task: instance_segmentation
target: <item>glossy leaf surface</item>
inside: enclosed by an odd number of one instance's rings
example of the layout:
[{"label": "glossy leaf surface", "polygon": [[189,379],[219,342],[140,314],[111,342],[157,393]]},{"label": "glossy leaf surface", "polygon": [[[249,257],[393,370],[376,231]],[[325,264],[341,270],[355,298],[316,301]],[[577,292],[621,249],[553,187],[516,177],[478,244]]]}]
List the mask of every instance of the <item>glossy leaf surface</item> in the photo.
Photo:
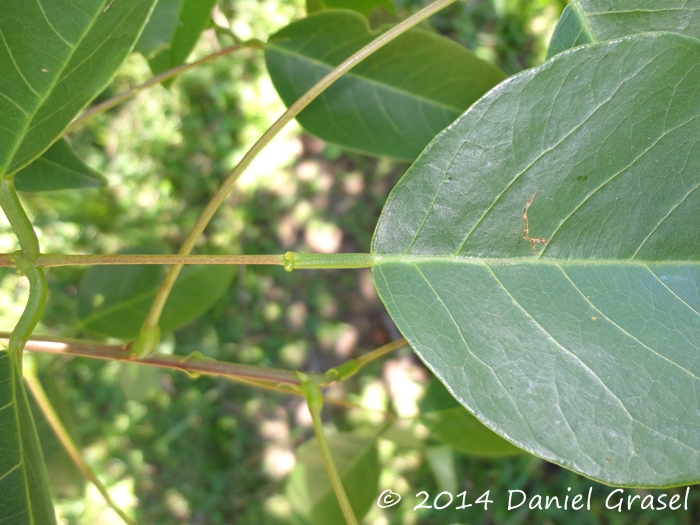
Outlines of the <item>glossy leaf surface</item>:
[{"label": "glossy leaf surface", "polygon": [[34,192],[71,189],[82,189],[96,187],[105,185],[106,179],[100,174],[85,164],[76,154],[65,140],[61,139],[45,151],[43,155],[15,174],[15,187],[21,191]]},{"label": "glossy leaf surface", "polygon": [[0,452],[0,521],[1,525],[43,525],[56,523],[43,457],[27,397],[24,388],[19,364],[4,350],[0,350]]},{"label": "glossy leaf surface", "polygon": [[23,168],[40,155],[58,138],[69,123],[107,84],[134,44],[156,0],[81,0],[72,2],[3,2],[0,24],[0,113],[3,122],[0,128],[0,176],[8,176]]},{"label": "glossy leaf surface", "polygon": [[[413,160],[433,137],[489,89],[504,78],[503,73],[493,65],[481,60],[464,47],[446,38],[414,28],[384,47],[352,69],[309,105],[297,118],[305,129],[326,141],[368,154]],[[292,104],[317,81],[348,57],[377,36],[369,31],[366,18],[352,11],[330,10],[319,12],[292,24],[270,37],[265,50],[266,64],[276,90],[287,106]]]},{"label": "glossy leaf surface", "polygon": [[[612,484],[647,486],[679,485],[700,480],[700,227],[700,150],[696,138],[700,133],[700,41],[682,35],[652,33],[576,48],[500,84],[432,142],[390,194],[373,240],[375,284],[394,321],[415,350],[458,400],[490,428],[526,450],[588,476]],[[546,247],[525,241],[525,204],[529,237],[547,239]]]},{"label": "glossy leaf surface", "polygon": [[451,446],[455,449],[468,454],[487,456],[504,456],[518,454],[523,451],[507,441],[486,427],[475,417],[455,400],[454,398],[440,382],[434,378],[431,382],[427,392],[420,405],[420,419],[430,431],[433,437]]},{"label": "glossy leaf surface", "polygon": [[[118,265],[114,266],[97,266],[90,268],[84,277],[79,288],[78,301],[78,314],[83,328],[91,332],[127,340],[136,338],[147,315],[164,274],[163,267],[152,265]],[[171,331],[183,326],[207,311],[226,291],[237,268],[232,265],[185,266],[170,295],[162,315],[160,325],[163,332]]]},{"label": "glossy leaf surface", "polygon": [[685,0],[573,0],[565,9],[558,23],[549,46],[548,57],[567,49],[590,42],[599,42],[645,32],[665,31],[678,33],[700,39],[700,6],[697,2]]},{"label": "glossy leaf surface", "polygon": [[[314,438],[299,447],[296,452],[296,464],[289,477],[286,489],[286,493],[294,512],[308,525],[323,525],[345,522],[326,470],[317,440]],[[351,505],[358,520],[362,519],[377,496],[380,468],[376,443],[375,439],[362,437],[348,433],[337,433],[327,437],[329,447]]]}]

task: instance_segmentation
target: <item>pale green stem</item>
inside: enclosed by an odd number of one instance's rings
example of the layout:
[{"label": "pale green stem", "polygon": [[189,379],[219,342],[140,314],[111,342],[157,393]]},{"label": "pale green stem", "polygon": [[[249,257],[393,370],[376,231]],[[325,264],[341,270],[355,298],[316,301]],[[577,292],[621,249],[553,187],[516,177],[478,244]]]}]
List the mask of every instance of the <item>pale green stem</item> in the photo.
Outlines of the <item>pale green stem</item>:
[{"label": "pale green stem", "polygon": [[332,457],[331,452],[326,439],[321,417],[321,412],[323,405],[323,397],[318,385],[307,376],[298,372],[299,379],[301,380],[301,388],[306,397],[314,428],[323,460],[342,512],[348,525],[358,525],[358,522],[344,488],[343,484]]},{"label": "pale green stem", "polygon": [[5,213],[12,228],[18,239],[21,250],[13,260],[18,272],[26,275],[29,281],[29,294],[26,306],[15,327],[9,340],[9,352],[15,359],[20,369],[22,363],[21,356],[24,346],[40,319],[45,305],[48,292],[48,288],[43,269],[36,267],[36,262],[40,254],[40,249],[38,239],[30,221],[18,198],[12,178],[3,180],[0,184],[0,205]]},{"label": "pale green stem", "polygon": [[[50,267],[84,265],[105,265],[182,264],[211,264],[218,265],[222,264],[245,265],[277,265],[281,266],[285,264],[283,255],[191,255],[183,256],[177,255],[139,254],[89,255],[81,255],[41,254],[37,261],[37,265],[43,267]],[[4,261],[0,260],[0,266]]]},{"label": "pale green stem", "polygon": [[[261,137],[251,148],[229,174],[205,208],[183,243],[179,252],[180,256],[189,254],[214,214],[229,194],[238,179],[264,147],[279,133],[284,126],[294,118],[311,102],[344,74],[373,53],[402,34],[456,0],[438,0],[385,32],[343,62],[320,80],[286,110],[283,114]],[[169,270],[159,289],[143,326],[137,345],[139,352],[149,354],[155,347],[152,342],[159,333],[158,326],[160,317],[168,297],[181,270],[182,265],[172,265]]]},{"label": "pale green stem", "polygon": [[65,131],[65,134],[74,130],[96,115],[104,112],[133,97],[138,93],[154,85],[174,77],[186,71],[204,63],[211,61],[219,57],[244,48],[250,48],[263,49],[263,44],[256,41],[237,44],[224,48],[219,51],[204,57],[194,62],[178,66],[153,77],[142,84],[117,95],[105,101],[90,108],[72,122]]},{"label": "pale green stem", "polygon": [[395,341],[391,342],[364,355],[355,359],[351,359],[327,371],[324,375],[324,384],[338,381],[342,381],[354,375],[364,366],[368,363],[381,357],[407,344],[406,338],[402,338]]},{"label": "pale green stem", "polygon": [[7,217],[14,232],[18,239],[22,252],[21,257],[30,263],[35,261],[40,254],[40,249],[38,239],[31,223],[19,199],[13,183],[13,178],[3,180],[0,184],[0,205]]},{"label": "pale green stem", "polygon": [[93,483],[101,494],[108,506],[114,510],[127,525],[136,525],[136,522],[127,516],[125,512],[115,503],[108,491],[89,466],[83,459],[77,447],[55,411],[34,371],[26,369],[24,373],[24,379],[32,393],[38,405],[57,437],[63,447],[86,479]]},{"label": "pale green stem", "polygon": [[296,269],[353,269],[371,267],[373,259],[372,254],[360,253],[333,253],[329,254],[315,253],[308,253],[286,252],[284,255],[284,269],[291,272]]}]

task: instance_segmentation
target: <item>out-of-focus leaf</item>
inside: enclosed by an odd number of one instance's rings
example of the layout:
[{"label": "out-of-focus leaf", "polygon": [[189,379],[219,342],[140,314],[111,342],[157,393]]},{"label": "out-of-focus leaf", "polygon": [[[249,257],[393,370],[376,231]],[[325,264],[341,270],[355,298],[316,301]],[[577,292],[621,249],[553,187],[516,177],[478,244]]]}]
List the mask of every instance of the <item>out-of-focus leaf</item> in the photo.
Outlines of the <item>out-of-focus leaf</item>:
[{"label": "out-of-focus leaf", "polygon": [[182,64],[193,50],[202,32],[208,25],[216,0],[159,0],[155,10],[137,46],[137,50],[149,60],[149,66],[154,74],[158,74]]},{"label": "out-of-focus leaf", "polygon": [[[286,493],[294,512],[308,525],[325,525],[345,522],[329,479],[317,441],[314,437],[296,450],[296,464],[289,477],[286,488]],[[348,433],[339,433],[328,436],[330,450],[356,517],[361,520],[377,496],[380,468],[375,438],[362,437]]]},{"label": "out-of-focus leaf", "polygon": [[169,48],[179,19],[180,13],[184,0],[158,0],[148,21],[136,44],[135,49],[149,60],[165,49]]},{"label": "out-of-focus leaf", "polygon": [[649,33],[578,47],[505,81],[483,98],[431,143],[390,194],[375,232],[373,275],[380,295],[402,334],[456,399],[493,430],[532,453],[606,483],[641,486],[666,486],[700,482],[700,263],[700,224],[696,218],[700,203],[700,90],[700,40],[672,33]]},{"label": "out-of-focus leaf", "polygon": [[70,122],[107,84],[132,48],[156,0],[82,0],[78,2],[3,2],[0,19],[0,112],[3,120],[0,129],[0,178],[12,175],[41,155],[59,137]]},{"label": "out-of-focus leaf", "polygon": [[0,520],[13,525],[40,525],[56,523],[44,460],[24,385],[20,366],[5,349],[0,349],[0,516]]},{"label": "out-of-focus leaf", "polygon": [[469,454],[487,456],[504,456],[522,453],[523,451],[501,437],[485,426],[467,410],[456,401],[438,379],[433,378],[427,392],[420,405],[420,418],[424,425],[430,430],[433,437],[451,446],[457,450]]},{"label": "out-of-focus leaf", "polygon": [[[78,314],[83,328],[88,331],[125,340],[137,338],[165,272],[163,267],[154,265],[119,265],[115,266],[93,266],[82,278],[78,296]],[[160,327],[163,332],[175,330],[203,314],[225,293],[237,268],[232,265],[185,266],[172,291],[161,316]]]},{"label": "out-of-focus leaf", "polygon": [[445,445],[440,446],[425,447],[425,455],[434,477],[439,491],[446,491],[455,495],[458,491],[459,483],[457,474],[455,468],[454,455],[454,451],[452,447]]},{"label": "out-of-focus leaf", "polygon": [[[431,139],[488,90],[504,78],[503,73],[493,65],[481,60],[464,47],[446,38],[414,28],[393,41],[359,64],[335,83],[300,113],[297,119],[308,131],[327,141],[361,152],[412,161]],[[286,105],[290,105],[318,80],[378,35],[369,31],[366,19],[357,13],[344,10],[329,10],[319,12],[292,24],[270,37],[265,50],[266,63],[275,88]]]},{"label": "out-of-focus leaf", "polygon": [[[29,399],[46,465],[47,472],[52,494],[56,497],[63,498],[75,498],[80,496],[85,488],[86,480],[84,476],[68,454],[31,394]],[[80,442],[75,419],[66,399],[66,386],[59,376],[50,368],[39,373],[42,385],[56,413],[76,445],[80,448]],[[46,356],[36,356],[37,358]]]},{"label": "out-of-focus leaf", "polygon": [[584,22],[581,18],[578,11],[570,4],[564,9],[553,34],[547,52],[547,59],[565,50],[585,44],[593,42],[595,38],[590,32],[590,28],[586,26]]},{"label": "out-of-focus leaf", "polygon": [[64,139],[60,139],[45,151],[43,155],[15,174],[15,187],[21,191],[34,192],[71,189],[80,189],[96,187],[105,185],[106,179],[100,174],[85,164],[75,153],[70,146]]},{"label": "out-of-focus leaf", "polygon": [[567,49],[590,42],[600,42],[640,33],[662,31],[674,32],[700,39],[700,7],[696,2],[685,0],[573,0],[564,10],[553,35],[547,54],[548,58]]},{"label": "out-of-focus leaf", "polygon": [[371,15],[374,10],[383,9],[392,14],[396,13],[394,3],[390,0],[307,0],[306,5],[307,14],[326,9],[347,9],[356,11],[367,17]]}]

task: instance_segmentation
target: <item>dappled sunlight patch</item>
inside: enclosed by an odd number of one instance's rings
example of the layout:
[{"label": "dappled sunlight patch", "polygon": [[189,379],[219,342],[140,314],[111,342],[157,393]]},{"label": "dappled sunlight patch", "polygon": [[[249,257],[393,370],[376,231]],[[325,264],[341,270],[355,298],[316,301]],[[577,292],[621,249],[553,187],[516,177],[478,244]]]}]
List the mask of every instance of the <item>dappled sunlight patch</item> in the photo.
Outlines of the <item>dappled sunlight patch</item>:
[{"label": "dappled sunlight patch", "polygon": [[343,232],[333,223],[315,219],[310,222],[305,231],[304,239],[312,251],[322,253],[334,253],[339,250],[343,239]]},{"label": "dappled sunlight patch", "polygon": [[409,358],[390,359],[384,364],[383,371],[383,376],[388,386],[392,402],[399,417],[415,417],[419,414],[418,401],[423,395],[426,376],[424,369],[418,366]]}]

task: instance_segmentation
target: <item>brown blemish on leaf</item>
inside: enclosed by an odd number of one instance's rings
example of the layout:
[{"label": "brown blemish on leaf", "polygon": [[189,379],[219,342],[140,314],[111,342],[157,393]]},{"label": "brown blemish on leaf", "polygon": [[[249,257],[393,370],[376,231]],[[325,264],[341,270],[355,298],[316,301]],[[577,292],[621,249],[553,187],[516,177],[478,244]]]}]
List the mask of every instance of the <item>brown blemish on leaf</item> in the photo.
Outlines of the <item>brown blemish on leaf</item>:
[{"label": "brown blemish on leaf", "polygon": [[546,247],[547,242],[545,238],[541,237],[532,237],[528,234],[530,233],[528,217],[528,211],[533,201],[536,193],[531,195],[531,197],[526,202],[522,216],[523,226],[523,238],[531,244],[534,255],[538,255],[537,244],[541,244]]}]

